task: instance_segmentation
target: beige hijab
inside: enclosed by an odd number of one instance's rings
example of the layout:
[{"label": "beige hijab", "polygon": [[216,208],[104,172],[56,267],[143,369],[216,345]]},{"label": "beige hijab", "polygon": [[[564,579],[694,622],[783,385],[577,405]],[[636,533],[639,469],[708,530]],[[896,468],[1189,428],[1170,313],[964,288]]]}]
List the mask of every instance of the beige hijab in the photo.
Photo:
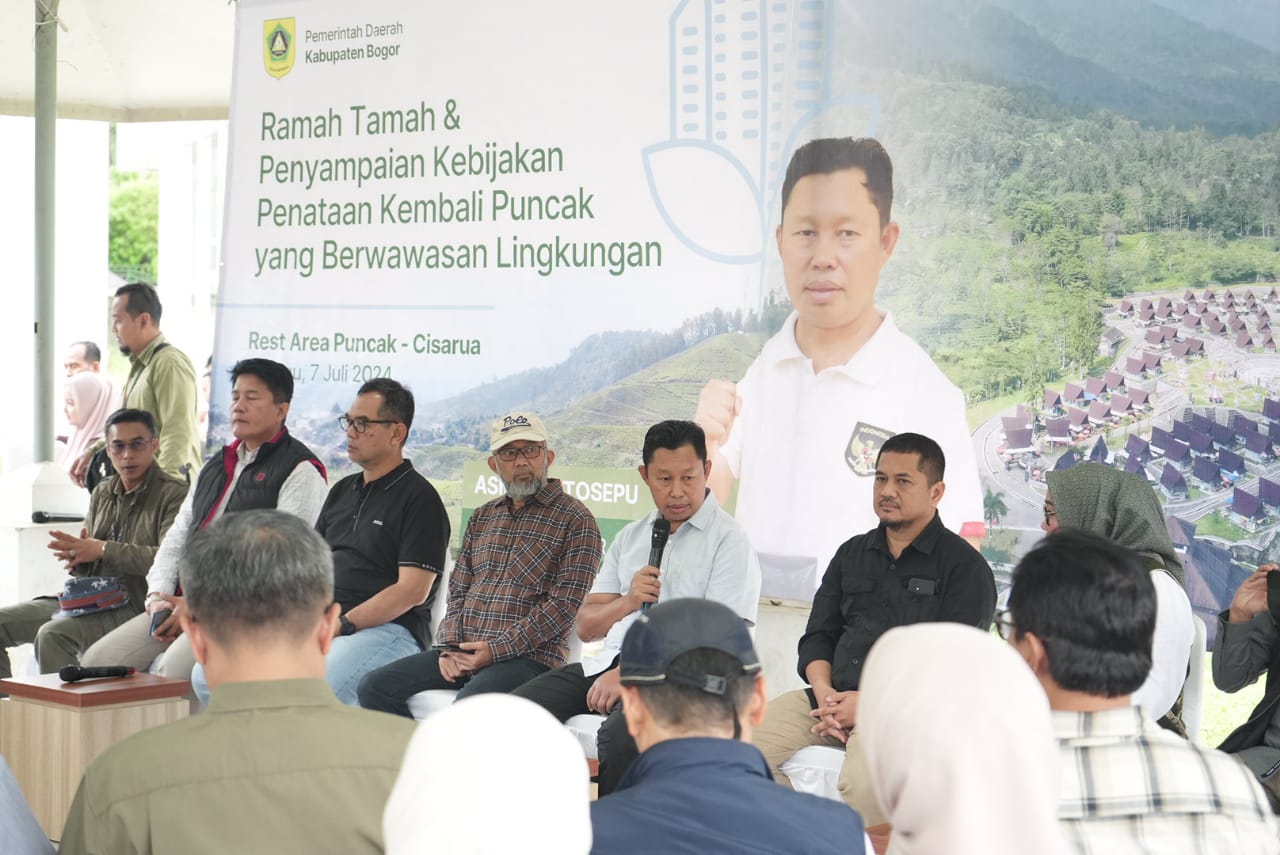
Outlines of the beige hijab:
[{"label": "beige hijab", "polygon": [[858,730],[882,808],[893,827],[890,852],[896,855],[1030,855],[1065,855],[1067,850],[1056,819],[1060,762],[1045,693],[1017,652],[996,637],[973,628],[953,623],[926,623],[892,629],[881,637],[869,654],[860,685]]},{"label": "beige hijab", "polygon": [[67,470],[93,442],[103,438],[105,420],[117,408],[115,390],[112,384],[97,372],[86,371],[78,373],[67,379],[65,386],[66,394],[74,403],[76,416],[61,460]]},{"label": "beige hijab", "polygon": [[483,694],[460,700],[417,726],[383,815],[386,855],[505,855],[509,852],[536,855],[586,855],[592,846],[588,768],[581,748],[570,732],[543,708],[527,700],[505,694]]}]

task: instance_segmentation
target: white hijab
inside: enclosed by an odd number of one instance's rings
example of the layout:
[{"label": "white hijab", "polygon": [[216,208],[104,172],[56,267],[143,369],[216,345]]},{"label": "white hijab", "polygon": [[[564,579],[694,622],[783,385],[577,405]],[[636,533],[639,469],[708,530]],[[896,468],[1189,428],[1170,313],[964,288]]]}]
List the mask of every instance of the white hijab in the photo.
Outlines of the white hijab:
[{"label": "white hijab", "polygon": [[951,855],[970,852],[985,855],[1058,855],[1067,851],[1056,820],[1060,763],[1046,695],[1023,660],[1005,642],[974,628],[952,623],[927,623],[891,629],[872,647],[861,680],[857,727],[882,808],[893,827],[890,851],[896,855]]},{"label": "white hijab", "polygon": [[589,807],[589,777],[585,757],[576,739],[551,714],[530,701],[505,694],[483,694],[462,700],[417,725],[383,816],[386,855],[494,855],[512,853],[583,855],[589,852],[592,840]]}]

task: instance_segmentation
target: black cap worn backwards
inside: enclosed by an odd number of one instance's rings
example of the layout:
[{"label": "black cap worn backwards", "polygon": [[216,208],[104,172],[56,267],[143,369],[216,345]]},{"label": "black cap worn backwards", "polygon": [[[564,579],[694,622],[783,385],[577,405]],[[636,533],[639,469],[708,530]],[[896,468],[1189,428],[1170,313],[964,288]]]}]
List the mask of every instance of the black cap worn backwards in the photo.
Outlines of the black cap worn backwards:
[{"label": "black cap worn backwards", "polygon": [[[743,619],[722,603],[694,598],[672,600],[655,605],[646,613],[639,615],[625,635],[621,652],[620,675],[622,684],[643,686],[671,682],[716,695],[725,695],[729,679],[744,674],[758,673],[762,667]],[[727,674],[702,674],[686,673],[669,667],[672,661],[683,654],[698,649],[711,649],[723,652],[741,663],[740,670]]]}]

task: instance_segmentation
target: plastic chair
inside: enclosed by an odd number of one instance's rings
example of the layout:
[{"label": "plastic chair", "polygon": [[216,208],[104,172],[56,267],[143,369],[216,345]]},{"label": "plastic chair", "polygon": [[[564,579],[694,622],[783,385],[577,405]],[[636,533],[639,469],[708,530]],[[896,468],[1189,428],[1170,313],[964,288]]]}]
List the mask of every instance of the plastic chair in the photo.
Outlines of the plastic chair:
[{"label": "plastic chair", "polygon": [[795,791],[807,793],[836,801],[842,801],[838,788],[839,775],[845,759],[845,752],[840,749],[824,746],[809,746],[799,750],[780,766],[781,770],[790,780]]}]

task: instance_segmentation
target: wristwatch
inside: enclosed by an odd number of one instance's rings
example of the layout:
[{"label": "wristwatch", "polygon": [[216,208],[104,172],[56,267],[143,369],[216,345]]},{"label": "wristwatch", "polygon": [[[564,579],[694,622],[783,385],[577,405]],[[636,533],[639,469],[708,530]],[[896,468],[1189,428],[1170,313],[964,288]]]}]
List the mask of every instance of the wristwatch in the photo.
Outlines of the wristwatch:
[{"label": "wristwatch", "polygon": [[345,614],[340,616],[340,627],[339,636],[349,636],[355,633],[359,628],[349,620]]}]

